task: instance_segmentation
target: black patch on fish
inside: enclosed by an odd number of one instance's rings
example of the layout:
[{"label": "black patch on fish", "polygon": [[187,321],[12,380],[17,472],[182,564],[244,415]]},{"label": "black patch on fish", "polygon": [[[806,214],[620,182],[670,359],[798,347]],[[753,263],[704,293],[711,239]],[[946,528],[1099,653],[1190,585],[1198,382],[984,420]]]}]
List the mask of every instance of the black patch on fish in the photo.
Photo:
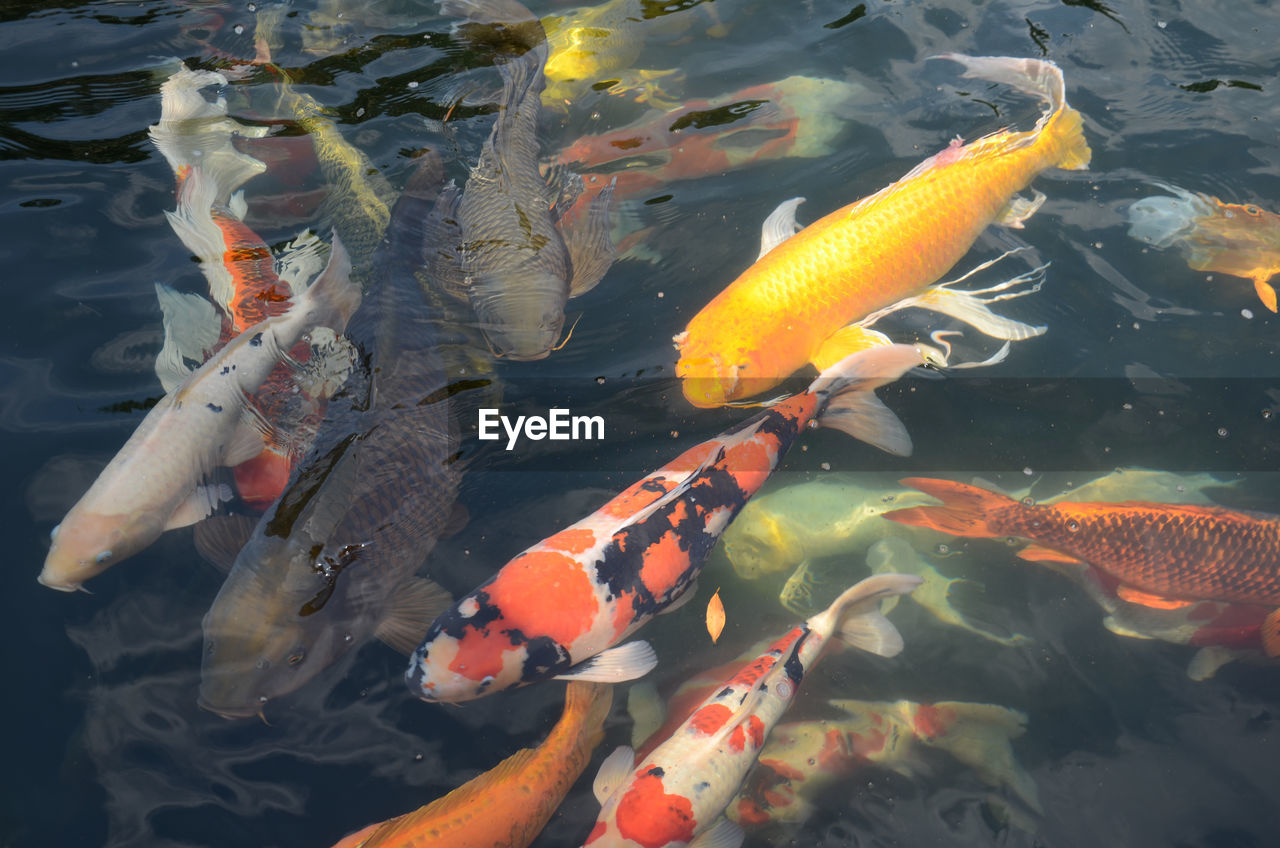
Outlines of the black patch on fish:
[{"label": "black patch on fish", "polygon": [[[490,624],[501,619],[502,613],[491,601],[486,591],[478,590],[456,603],[439,616],[428,630],[425,641],[429,642],[442,633],[459,640],[463,638],[468,630],[486,630]],[[462,605],[469,599],[474,600],[477,606],[477,612],[469,617],[463,616],[460,610]]]},{"label": "black patch on fish", "polygon": [[802,625],[803,635],[795,641],[790,655],[784,665],[784,671],[795,686],[799,685],[803,679],[805,672],[804,666],[799,657],[800,649],[807,639],[811,632],[807,625]]},{"label": "black patch on fish", "polygon": [[527,654],[522,668],[521,679],[526,682],[539,680],[569,671],[573,665],[572,659],[565,648],[548,636],[540,636],[530,639],[517,631],[511,631],[512,643],[517,644],[516,637],[525,642]]},{"label": "black patch on fish", "polygon": [[723,698],[731,694],[732,694],[733,690],[732,686],[726,686],[723,690],[716,694],[715,698],[718,699]]},{"label": "black patch on fish", "polygon": [[218,373],[221,375],[228,375],[232,370],[231,366],[224,365],[223,369]]},{"label": "black patch on fish", "polygon": [[249,342],[250,346],[255,347],[260,347],[262,344],[263,335],[260,331],[252,337]]},{"label": "black patch on fish", "polygon": [[646,775],[653,776],[659,778],[665,777],[665,770],[659,766],[652,766],[646,773]]},{"label": "black patch on fish", "polygon": [[745,100],[708,110],[690,111],[678,118],[670,125],[669,130],[675,132],[688,128],[699,129],[728,125],[743,119],[762,106],[771,103],[768,99]]},{"label": "black patch on fish", "polygon": [[207,403],[206,405],[208,409],[215,413],[220,413],[223,411],[223,407],[219,405],[212,403]]},{"label": "black patch on fish", "polygon": [[264,525],[264,535],[282,538],[288,538],[296,521],[305,510],[313,497],[319,492],[330,472],[337,464],[351,445],[359,438],[360,434],[354,433],[339,441],[328,453],[308,461],[296,478],[280,497],[273,512]]}]

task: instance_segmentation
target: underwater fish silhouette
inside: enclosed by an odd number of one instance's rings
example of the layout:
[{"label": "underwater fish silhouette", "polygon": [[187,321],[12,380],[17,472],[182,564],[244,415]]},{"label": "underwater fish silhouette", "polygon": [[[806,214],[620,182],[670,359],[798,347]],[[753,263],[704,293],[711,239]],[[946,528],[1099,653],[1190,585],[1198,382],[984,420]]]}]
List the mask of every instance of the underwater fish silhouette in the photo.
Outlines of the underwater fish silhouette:
[{"label": "underwater fish silhouette", "polygon": [[1201,600],[1268,607],[1261,641],[1268,656],[1280,656],[1280,516],[1230,510],[1222,507],[1137,502],[1028,504],[977,487],[942,479],[906,478],[901,483],[943,500],[942,504],[891,511],[883,516],[892,521],[939,530],[957,536],[978,538],[1012,536],[1033,541],[1017,555],[1027,561],[1054,563],[1086,562],[1117,581],[1116,595],[1122,600],[1159,609],[1178,608]]},{"label": "underwater fish silhouette", "polygon": [[545,176],[539,165],[540,153],[537,128],[547,46],[538,21],[515,0],[441,0],[442,12],[461,15],[474,23],[529,27],[536,35],[524,54],[502,57],[497,64],[504,85],[497,119],[462,192],[450,183],[438,202],[440,227],[434,235],[430,266],[436,278],[448,281],[453,293],[471,303],[482,330],[498,356],[527,361],[547,356],[561,337],[566,300],[590,290],[601,281],[615,257],[609,226],[610,188],[598,193],[585,215],[575,222],[566,217],[582,187],[581,178],[563,168],[552,168]]},{"label": "underwater fish silhouette", "polygon": [[1162,249],[1177,245],[1185,252],[1188,266],[1195,270],[1222,273],[1251,280],[1259,298],[1268,310],[1277,312],[1277,294],[1269,280],[1280,271],[1280,216],[1253,204],[1231,204],[1206,194],[1192,192],[1159,182],[1161,187],[1175,195],[1148,197],[1133,203],[1128,210],[1131,237]]},{"label": "underwater fish silhouette", "polygon": [[952,315],[999,339],[1020,340],[1045,331],[992,313],[986,303],[1009,297],[1010,286],[1035,279],[1034,273],[976,293],[932,285],[968,251],[980,233],[993,222],[1019,227],[1044,201],[1043,193],[1028,201],[1015,195],[1048,168],[1086,168],[1090,156],[1079,113],[1066,104],[1062,72],[1055,64],[1042,60],[942,55],[965,66],[967,75],[1002,82],[1046,100],[1048,108],[1031,132],[1000,131],[963,146],[957,142],[879,192],[836,211],[798,231],[793,214],[799,199],[783,203],[766,224],[760,258],[697,314],[674,340],[680,353],[677,368],[686,398],[697,407],[716,406],[768,390],[809,362],[820,369],[855,350],[888,342],[884,335],[865,326],[888,312],[913,306]]},{"label": "underwater fish silhouette", "polygon": [[736,514],[768,478],[801,432],[813,422],[843,431],[884,450],[904,455],[911,451],[910,439],[900,422],[875,396],[873,391],[919,365],[942,362],[940,354],[924,346],[890,345],[854,354],[823,372],[805,392],[786,399],[716,437],[696,446],[622,492],[591,515],[521,553],[436,620],[412,658],[406,677],[411,692],[429,701],[460,702],[554,676],[618,682],[644,675],[656,662],[645,642],[618,644],[650,619],[691,599],[704,561]]},{"label": "underwater fish silhouette", "polygon": [[[583,847],[650,848],[695,844],[736,845],[741,841],[741,829],[721,816],[764,747],[770,732],[794,699],[803,680],[835,633],[852,646],[886,657],[896,656],[904,647],[898,631],[878,612],[881,599],[910,592],[920,580],[903,575],[879,575],[865,579],[841,594],[830,607],[791,629],[704,700],[669,738],[659,743],[638,765],[630,747],[618,748],[601,766],[593,788],[603,808]],[[705,843],[694,842],[701,834]]]},{"label": "underwater fish silhouette", "polygon": [[446,795],[417,810],[365,828],[341,840],[333,848],[513,848],[524,848],[536,838],[584,769],[604,735],[603,725],[612,704],[612,687],[608,684],[571,681],[567,686],[562,717],[539,746],[521,750]]},{"label": "underwater fish silhouette", "polygon": [[[315,446],[296,472],[284,494],[254,528],[204,620],[204,649],[200,693],[200,705],[228,717],[258,715],[269,700],[287,694],[375,636],[407,653],[417,644],[428,623],[449,603],[447,593],[415,572],[449,521],[462,471],[454,460],[460,440],[452,410],[464,400],[451,394],[439,342],[445,331],[413,272],[420,263],[423,225],[442,179],[443,168],[435,154],[425,155],[397,204],[366,304],[352,320],[347,336],[358,351],[357,366],[341,392],[332,399]],[[235,551],[240,541],[229,537],[235,527],[207,521],[196,529],[206,548]]]}]

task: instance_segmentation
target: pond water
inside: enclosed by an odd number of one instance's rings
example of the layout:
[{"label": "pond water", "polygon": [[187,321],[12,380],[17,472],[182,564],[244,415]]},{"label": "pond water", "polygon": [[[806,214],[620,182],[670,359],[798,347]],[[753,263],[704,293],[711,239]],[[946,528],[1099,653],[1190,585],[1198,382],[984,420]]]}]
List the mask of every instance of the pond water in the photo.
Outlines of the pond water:
[{"label": "pond water", "polygon": [[[879,497],[904,476],[974,478],[1043,499],[1125,467],[1175,472],[1225,506],[1280,514],[1280,322],[1243,278],[1188,268],[1185,252],[1142,244],[1127,235],[1127,206],[1170,185],[1280,212],[1280,102],[1276,101],[1280,11],[1269,2],[989,2],[688,0],[633,3],[629,68],[680,71],[649,77],[646,103],[622,86],[587,88],[541,118],[546,155],[685,103],[736,104],[707,118],[732,126],[759,105],[734,93],[797,76],[839,81],[840,89],[805,103],[801,117],[825,121],[812,154],[696,162],[678,169],[640,160],[597,167],[594,179],[635,170],[652,177],[618,193],[614,232],[628,250],[597,287],[569,303],[572,338],[543,361],[495,363],[510,409],[532,415],[557,406],[604,418],[603,440],[470,446],[460,499],[469,519],[427,555],[422,571],[456,594],[470,590],[519,551],[571,523],[673,456],[752,414],[745,409],[693,410],[680,395],[671,336],[756,258],[761,221],[783,200],[803,195],[802,224],[884,187],[953,139],[1035,124],[1041,105],[1000,85],[965,79],[937,53],[1045,57],[1063,68],[1069,103],[1082,112],[1093,158],[1088,170],[1047,172],[1034,183],[1049,199],[1022,229],[989,228],[951,276],[1018,246],[1027,248],[981,275],[988,284],[1049,261],[1043,288],[1000,309],[1048,332],[1014,344],[1005,361],[932,380],[907,378],[879,392],[913,436],[914,455],[894,458],[832,431],[806,433],[768,490],[841,476]],[[198,708],[202,620],[224,576],[197,555],[190,528],[177,530],[75,594],[55,593],[35,583],[52,528],[163,392],[151,365],[163,339],[154,283],[201,291],[201,272],[162,214],[174,206],[174,176],[146,135],[160,115],[160,86],[177,65],[214,69],[253,59],[261,3],[12,1],[0,8],[0,201],[7,300],[0,386],[9,564],[4,573],[8,739],[0,835],[3,846],[328,846],[358,827],[416,808],[542,738],[560,714],[564,684],[545,683],[455,707],[421,703],[403,686],[404,657],[374,641],[250,720],[230,721]],[[1027,637],[1005,645],[940,621],[909,601],[891,614],[907,646],[895,660],[834,655],[813,673],[787,720],[832,717],[826,699],[987,702],[1026,714],[1011,752],[1035,787],[1038,805],[939,748],[857,770],[822,793],[809,820],[790,829],[750,831],[746,845],[1265,846],[1280,832],[1278,669],[1261,662],[1230,662],[1202,681],[1187,675],[1195,647],[1113,634],[1081,583],[1022,560],[1001,540],[919,544],[939,572],[973,581],[954,600],[990,628]],[[402,187],[424,147],[440,152],[448,175],[462,183],[493,123],[493,57],[460,41],[433,2],[301,0],[286,6],[273,54],[395,190]],[[644,629],[661,661],[650,677],[662,693],[796,620],[776,599],[784,574],[744,581],[718,548],[694,602]],[[223,89],[231,116],[273,132],[257,150],[269,169],[245,187],[249,224],[276,249],[308,225],[329,236],[312,195],[324,186],[298,125],[270,117],[273,79],[253,73]],[[603,745],[535,846],[579,846],[598,812],[589,781],[607,750],[630,741],[632,720],[620,685]],[[825,557],[816,595],[827,598],[865,573],[866,546]],[[700,613],[717,585],[729,614],[725,637],[711,646]],[[905,313],[890,332],[908,342],[949,324],[934,313]],[[971,360],[996,349],[971,331],[956,348]],[[570,4],[540,0],[534,14],[580,15]]]}]

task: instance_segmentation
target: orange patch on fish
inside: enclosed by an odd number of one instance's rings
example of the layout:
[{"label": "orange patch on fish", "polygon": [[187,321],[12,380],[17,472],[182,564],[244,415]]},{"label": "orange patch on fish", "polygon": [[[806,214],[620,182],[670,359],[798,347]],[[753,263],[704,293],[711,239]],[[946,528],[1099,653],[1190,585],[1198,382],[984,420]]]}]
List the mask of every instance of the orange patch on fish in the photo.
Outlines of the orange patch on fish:
[{"label": "orange patch on fish", "polygon": [[583,845],[588,845],[600,838],[607,832],[607,824],[601,820],[595,825],[585,841]]},{"label": "orange patch on fish", "polygon": [[674,482],[666,480],[651,480],[647,479],[630,487],[604,505],[599,514],[621,519],[626,519],[649,506],[674,488]]},{"label": "orange patch on fish", "polygon": [[[568,645],[590,629],[599,610],[599,605],[591,578],[575,560],[566,554],[553,551],[532,551],[521,555],[502,570],[487,590],[490,600],[502,611],[503,619],[516,630],[536,622],[536,630],[563,645]],[[554,609],[547,608],[550,599],[554,599]]]},{"label": "orange patch on fish", "polygon": [[684,473],[695,470],[701,466],[718,451],[721,445],[718,440],[712,440],[691,448],[671,462],[664,468],[673,473]]},{"label": "orange patch on fish", "polygon": [[693,839],[696,823],[693,817],[691,801],[683,796],[665,793],[660,776],[647,774],[635,781],[619,803],[615,819],[620,835],[646,848],[659,848],[670,843],[688,843]]},{"label": "orange patch on fish", "polygon": [[718,703],[714,703],[701,708],[690,717],[689,724],[690,728],[703,735],[709,736],[720,730],[732,716],[732,712],[728,706]]},{"label": "orange patch on fish", "polygon": [[864,734],[858,733],[850,733],[849,738],[852,744],[852,750],[855,755],[868,758],[883,751],[886,745],[887,737],[883,731],[874,730]]},{"label": "orange patch on fish", "polygon": [[689,565],[689,553],[681,547],[681,539],[677,532],[673,530],[665,533],[651,544],[643,553],[639,576],[641,581],[655,598],[662,599],[676,584]]},{"label": "orange patch on fish", "polygon": [[737,815],[740,823],[752,826],[758,826],[768,823],[770,816],[762,807],[753,800],[748,798],[740,798],[738,802]]},{"label": "orange patch on fish", "polygon": [[[480,680],[489,676],[496,676],[502,671],[505,651],[502,643],[498,640],[487,638],[482,630],[467,629],[461,638],[457,640],[457,653],[448,666],[449,670],[473,680]],[[513,647],[508,643],[507,648]]]},{"label": "orange patch on fish", "polygon": [[920,704],[913,718],[913,730],[919,736],[930,738],[936,738],[946,734],[953,725],[956,719],[956,714],[954,709],[946,707],[941,708],[929,705]]}]

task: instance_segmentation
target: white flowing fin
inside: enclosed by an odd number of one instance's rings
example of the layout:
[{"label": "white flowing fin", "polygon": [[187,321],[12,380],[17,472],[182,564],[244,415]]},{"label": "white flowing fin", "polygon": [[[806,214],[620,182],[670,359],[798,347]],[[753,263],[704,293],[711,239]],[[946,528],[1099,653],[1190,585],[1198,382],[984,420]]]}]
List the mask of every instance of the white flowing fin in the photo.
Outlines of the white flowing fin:
[{"label": "white flowing fin", "polygon": [[328,257],[329,246],[324,242],[311,230],[304,230],[287,245],[275,264],[275,271],[280,280],[288,286],[293,296],[300,294],[307,286],[307,282],[314,277],[323,269]]},{"label": "white flowing fin", "polygon": [[1046,200],[1046,195],[1038,190],[1033,189],[1033,196],[1029,199],[1016,195],[1012,197],[1006,206],[998,215],[995,221],[998,225],[1013,229],[1022,229],[1025,221],[1031,217],[1043,204]]},{"label": "white flowing fin", "polygon": [[645,675],[657,665],[658,659],[650,644],[644,641],[634,641],[608,649],[580,663],[564,673],[556,676],[557,679],[607,683],[617,683],[635,679]]},{"label": "white flowing fin", "polygon": [[197,485],[188,498],[178,505],[168,519],[165,526],[165,531],[187,526],[203,520],[213,514],[221,505],[234,499],[234,494],[230,486],[224,483],[210,482]]},{"label": "white flowing fin", "polygon": [[597,801],[602,805],[623,785],[627,782],[635,763],[635,750],[628,746],[619,746],[602,762],[593,782],[593,793]]},{"label": "white flowing fin", "polygon": [[796,221],[796,212],[799,205],[806,200],[802,197],[795,197],[781,203],[765,220],[762,225],[760,252],[757,257],[757,261],[780,244],[803,229]]},{"label": "white flowing fin", "polygon": [[158,283],[155,286],[158,303],[161,309],[164,338],[162,348],[155,362],[155,372],[166,393],[172,392],[212,354],[220,338],[222,321],[215,307],[205,297],[192,293],[183,293]]},{"label": "white flowing fin", "polygon": [[738,824],[722,816],[707,830],[697,836],[688,844],[688,848],[739,848],[745,839],[745,832]]},{"label": "white flowing fin", "polygon": [[1222,666],[1245,655],[1247,653],[1220,646],[1207,646],[1199,649],[1193,656],[1188,666],[1187,673],[1189,678],[1195,681],[1202,681],[1213,677]]},{"label": "white flowing fin", "polygon": [[840,430],[853,437],[893,455],[900,456],[910,456],[913,451],[913,444],[909,434],[902,422],[875,394],[869,392],[844,395],[833,400],[819,419],[819,426]]}]

